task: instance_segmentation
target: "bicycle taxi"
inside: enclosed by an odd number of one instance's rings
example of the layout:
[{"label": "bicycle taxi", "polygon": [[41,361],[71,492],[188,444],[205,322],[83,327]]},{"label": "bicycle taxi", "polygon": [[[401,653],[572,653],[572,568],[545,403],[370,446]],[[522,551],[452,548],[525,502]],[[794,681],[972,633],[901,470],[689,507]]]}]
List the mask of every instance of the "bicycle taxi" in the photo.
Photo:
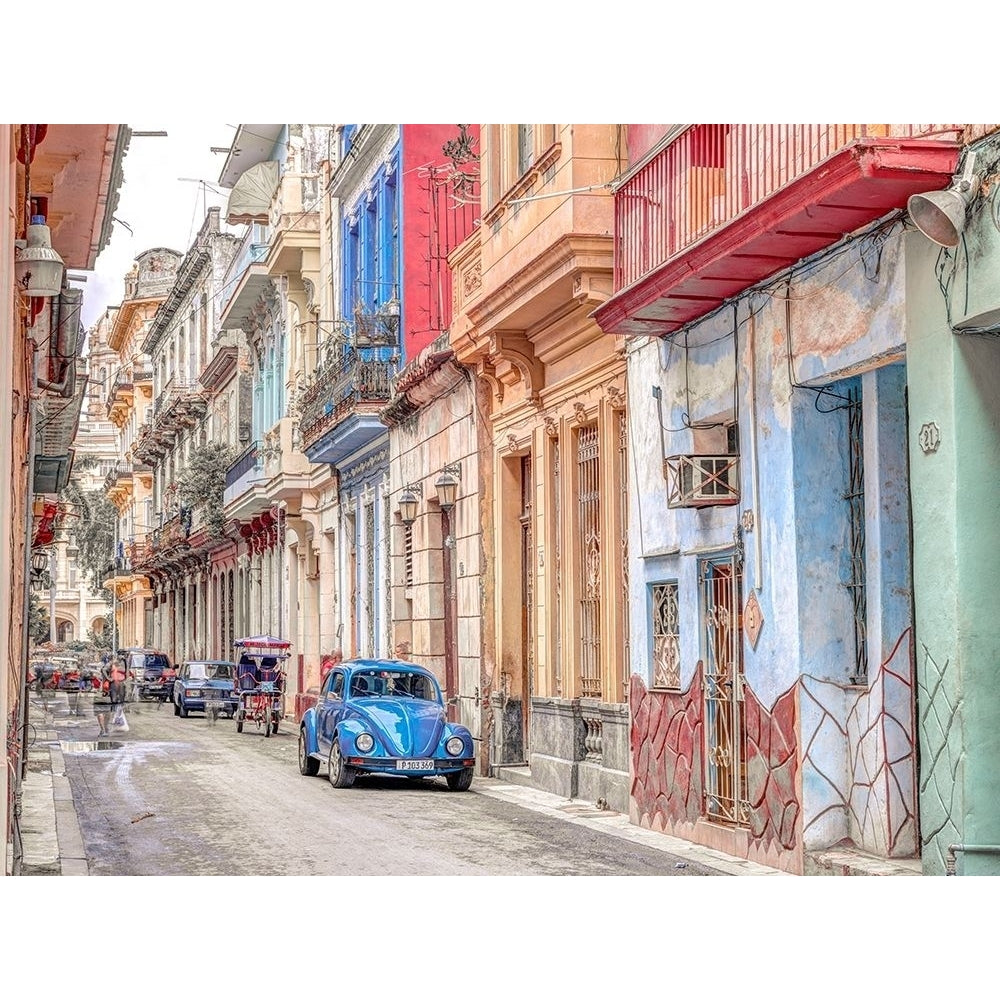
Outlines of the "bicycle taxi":
[{"label": "bicycle taxi", "polygon": [[259,635],[234,640],[235,657],[237,661],[236,680],[236,692],[240,701],[235,713],[237,733],[242,733],[246,722],[256,723],[258,729],[263,725],[265,738],[278,731],[279,722],[284,714],[285,684],[286,677],[285,664],[290,655],[291,642],[271,636]]}]

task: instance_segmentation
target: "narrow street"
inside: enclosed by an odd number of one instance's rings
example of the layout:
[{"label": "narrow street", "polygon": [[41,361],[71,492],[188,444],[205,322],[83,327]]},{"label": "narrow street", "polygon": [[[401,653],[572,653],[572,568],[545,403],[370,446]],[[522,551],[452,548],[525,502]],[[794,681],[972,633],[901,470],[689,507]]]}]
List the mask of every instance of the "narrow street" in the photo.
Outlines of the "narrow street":
[{"label": "narrow street", "polygon": [[[315,779],[298,774],[296,731],[291,720],[269,739],[251,725],[240,735],[230,719],[211,723],[199,713],[181,720],[170,707],[145,702],[129,706],[129,732],[100,738],[86,695],[75,715],[70,697],[60,692],[42,701],[32,696],[29,734],[55,731],[70,785],[91,875],[220,875],[224,876],[379,875],[712,875],[722,872],[680,857],[510,804],[489,794],[503,782],[477,778],[470,793],[450,793],[443,780],[359,779],[351,790],[331,788],[323,768]],[[49,759],[43,741],[29,750],[29,769]]]}]

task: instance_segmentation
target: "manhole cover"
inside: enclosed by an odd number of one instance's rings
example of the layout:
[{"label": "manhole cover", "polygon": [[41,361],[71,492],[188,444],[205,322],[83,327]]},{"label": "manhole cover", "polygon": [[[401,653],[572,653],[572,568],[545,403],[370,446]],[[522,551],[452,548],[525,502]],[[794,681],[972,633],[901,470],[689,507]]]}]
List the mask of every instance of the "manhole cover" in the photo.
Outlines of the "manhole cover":
[{"label": "manhole cover", "polygon": [[63,753],[85,753],[99,751],[116,750],[121,748],[125,745],[122,741],[104,740],[99,740],[95,741],[72,741],[60,742],[60,746]]}]

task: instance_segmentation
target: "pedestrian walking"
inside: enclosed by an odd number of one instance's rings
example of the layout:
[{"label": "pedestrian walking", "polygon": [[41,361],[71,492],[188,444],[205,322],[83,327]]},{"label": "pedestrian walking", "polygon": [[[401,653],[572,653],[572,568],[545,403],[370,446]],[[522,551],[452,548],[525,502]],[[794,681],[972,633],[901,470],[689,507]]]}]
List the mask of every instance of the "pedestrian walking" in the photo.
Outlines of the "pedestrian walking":
[{"label": "pedestrian walking", "polygon": [[99,736],[108,735],[112,711],[112,707],[110,691],[111,679],[111,668],[105,667],[102,671],[102,680],[99,688],[94,692],[93,711],[99,726]]}]

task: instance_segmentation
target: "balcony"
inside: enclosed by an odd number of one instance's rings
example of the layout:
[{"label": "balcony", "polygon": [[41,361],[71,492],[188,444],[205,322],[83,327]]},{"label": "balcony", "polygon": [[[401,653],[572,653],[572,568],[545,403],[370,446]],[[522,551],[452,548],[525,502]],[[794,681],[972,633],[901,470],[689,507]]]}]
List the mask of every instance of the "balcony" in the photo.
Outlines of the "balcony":
[{"label": "balcony", "polygon": [[396,360],[363,357],[356,351],[349,351],[317,368],[303,396],[299,431],[302,450],[311,462],[338,464],[386,430],[378,415],[390,398],[390,383],[396,369]]},{"label": "balcony", "polygon": [[223,503],[227,508],[254,488],[257,483],[263,483],[264,475],[261,468],[262,460],[260,455],[261,443],[255,441],[246,447],[234,460],[227,469],[224,488]]},{"label": "balcony", "polygon": [[132,374],[125,370],[119,370],[116,375],[109,391],[106,408],[109,419],[120,425],[124,420],[132,404],[134,391],[134,384]]},{"label": "balcony", "polygon": [[269,484],[269,496],[277,500],[295,494],[305,488],[312,468],[311,462],[295,447],[293,439],[293,417],[284,417],[268,431],[264,433],[259,452],[262,466],[262,474]]},{"label": "balcony", "polygon": [[207,411],[207,399],[198,382],[174,376],[167,383],[154,403],[154,433],[161,435],[175,433],[184,428],[193,428]]},{"label": "balcony", "polygon": [[116,504],[124,500],[133,491],[132,464],[127,461],[118,461],[105,479],[104,490],[110,500]]},{"label": "balcony", "polygon": [[947,187],[956,169],[961,147],[957,126],[908,125],[706,124],[684,126],[665,146],[628,176],[615,193],[615,260],[613,296],[592,313],[602,328],[608,333],[659,336],[670,334],[721,306],[726,300],[893,212],[904,209],[910,194]]},{"label": "balcony", "polygon": [[263,263],[268,254],[269,246],[268,242],[253,242],[252,238],[260,239],[259,227],[251,227],[247,237],[228,270],[220,297],[222,304],[220,326],[222,330],[239,329],[260,296],[270,282],[267,266]]}]

